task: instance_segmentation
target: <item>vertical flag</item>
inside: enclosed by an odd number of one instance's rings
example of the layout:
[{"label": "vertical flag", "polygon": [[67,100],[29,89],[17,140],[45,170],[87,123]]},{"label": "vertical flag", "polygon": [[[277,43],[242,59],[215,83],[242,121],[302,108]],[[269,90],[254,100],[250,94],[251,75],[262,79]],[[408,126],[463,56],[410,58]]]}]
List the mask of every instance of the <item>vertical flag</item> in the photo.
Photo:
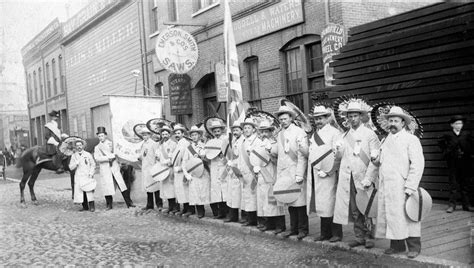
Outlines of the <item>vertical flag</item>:
[{"label": "vertical flag", "polygon": [[228,0],[224,0],[224,35],[225,57],[225,69],[228,88],[227,94],[228,114],[228,118],[227,122],[229,131],[235,121],[244,122],[246,111],[250,105],[242,100],[242,89],[240,81],[240,73],[238,63],[238,58],[232,23],[231,15]]}]

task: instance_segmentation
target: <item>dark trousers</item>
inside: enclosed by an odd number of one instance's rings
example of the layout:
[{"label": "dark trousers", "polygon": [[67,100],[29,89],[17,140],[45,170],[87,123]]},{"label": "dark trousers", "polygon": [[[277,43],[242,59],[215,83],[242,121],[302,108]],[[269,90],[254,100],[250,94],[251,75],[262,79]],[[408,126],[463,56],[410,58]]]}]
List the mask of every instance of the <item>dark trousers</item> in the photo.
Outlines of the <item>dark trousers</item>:
[{"label": "dark trousers", "polygon": [[[156,202],[156,206],[159,208],[162,208],[163,206],[163,201],[160,197],[160,191],[149,193],[151,192],[147,192],[147,203],[146,208],[151,209],[155,208],[154,207],[154,205]],[[155,198],[155,202],[154,203],[154,200]]]},{"label": "dark trousers", "polygon": [[205,214],[205,209],[204,205],[196,205],[197,215],[203,217]]},{"label": "dark trousers", "polygon": [[238,208],[229,208],[229,211],[227,215],[230,220],[231,221],[235,222],[238,221],[239,217],[239,215]]},{"label": "dark trousers", "polygon": [[321,235],[320,236],[326,239],[330,239],[332,237],[337,237],[342,238],[343,235],[342,230],[342,225],[333,222],[333,217],[320,217],[321,222],[320,231]]},{"label": "dark trousers", "polygon": [[84,210],[89,210],[88,200],[87,197],[86,192],[83,192],[83,199],[82,206]]},{"label": "dark trousers", "polygon": [[259,226],[267,226],[267,217],[257,217],[257,222]]},{"label": "dark trousers", "polygon": [[221,202],[219,203],[218,204],[219,211],[218,214],[219,216],[224,217],[226,216],[229,210],[229,208],[226,203],[227,202]]},{"label": "dark trousers", "polygon": [[370,240],[374,238],[373,237],[372,230],[368,229],[365,223],[366,220],[364,215],[357,209],[355,198],[357,193],[352,176],[351,175],[350,190],[350,194],[349,211],[354,223],[354,233],[357,240],[360,241]]},{"label": "dark trousers", "polygon": [[449,202],[450,206],[455,207],[457,200],[460,194],[462,206],[464,208],[468,208],[470,204],[468,188],[469,186],[469,170],[470,166],[469,159],[462,158],[460,159],[454,159],[448,162],[450,191]]},{"label": "dark trousers", "polygon": [[258,224],[258,220],[257,213],[256,211],[248,211],[246,212],[247,216],[247,219],[248,225],[252,226],[256,226]]},{"label": "dark trousers", "polygon": [[401,240],[390,240],[390,247],[398,251],[405,251],[408,247],[408,251],[412,252],[416,252],[420,253],[421,251],[421,238],[419,237],[408,237],[407,239]]},{"label": "dark trousers", "polygon": [[213,216],[217,217],[219,214],[219,203],[211,203],[210,205],[213,215]]},{"label": "dark trousers", "polygon": [[284,231],[286,230],[285,216],[283,214],[282,216],[278,216],[266,217],[265,226],[270,230],[276,229],[280,229]]},{"label": "dark trousers", "polygon": [[309,232],[309,226],[308,217],[306,211],[306,206],[296,207],[289,206],[288,208],[290,216],[290,224],[291,232],[296,233],[301,233],[308,234]]},{"label": "dark trousers", "polygon": [[194,206],[190,206],[189,203],[183,203],[183,208],[182,213],[192,212],[190,213],[194,214],[195,212],[195,208]]},{"label": "dark trousers", "polygon": [[177,203],[175,198],[170,198],[172,199],[168,199],[168,210],[171,211],[178,211],[180,210],[180,206],[179,203]]},{"label": "dark trousers", "polygon": [[155,199],[155,203],[157,207],[158,208],[162,208],[163,206],[163,201],[161,197],[160,196],[160,191],[155,191],[154,194]]}]

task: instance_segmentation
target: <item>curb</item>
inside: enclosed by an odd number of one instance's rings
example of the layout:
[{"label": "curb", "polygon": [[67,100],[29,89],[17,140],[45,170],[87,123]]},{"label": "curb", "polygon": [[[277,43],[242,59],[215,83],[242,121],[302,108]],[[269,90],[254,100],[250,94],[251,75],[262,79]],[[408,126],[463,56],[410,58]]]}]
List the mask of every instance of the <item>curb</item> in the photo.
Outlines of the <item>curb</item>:
[{"label": "curb", "polygon": [[[376,248],[368,249],[361,247],[350,248],[346,242],[341,242],[331,243],[327,241],[314,241],[314,237],[308,236],[301,241],[297,240],[296,236],[292,236],[287,239],[293,242],[301,242],[318,247],[329,249],[331,248],[346,251],[351,251],[357,253],[369,254],[377,256],[385,256],[400,259],[410,260],[417,262],[421,265],[434,265],[446,267],[470,267],[470,264],[443,259],[428,256],[420,255],[414,259],[410,259],[404,255],[397,254],[388,256],[384,254],[384,249]],[[193,215],[187,218],[166,214],[164,214],[155,210],[154,212],[159,216],[163,216],[169,218],[186,222],[204,225],[209,225],[242,233],[248,235],[254,235],[256,236],[274,239],[285,240],[281,235],[274,235],[272,231],[261,232],[261,231],[253,227],[249,227],[243,226],[239,223],[225,223],[221,220],[208,218],[206,217],[200,219]],[[134,215],[138,216],[138,210]]]}]

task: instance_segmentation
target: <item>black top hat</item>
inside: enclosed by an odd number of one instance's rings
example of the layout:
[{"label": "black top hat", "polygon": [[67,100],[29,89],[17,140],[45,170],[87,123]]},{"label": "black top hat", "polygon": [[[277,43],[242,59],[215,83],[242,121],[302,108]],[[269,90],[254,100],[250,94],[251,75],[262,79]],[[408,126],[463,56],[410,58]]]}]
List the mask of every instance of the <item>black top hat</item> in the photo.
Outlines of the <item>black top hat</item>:
[{"label": "black top hat", "polygon": [[59,117],[59,112],[54,110],[53,110],[47,114],[52,117],[54,117],[52,116]]},{"label": "black top hat", "polygon": [[103,134],[107,135],[106,128],[101,126],[100,126],[98,128],[97,126],[97,131],[96,135],[100,134],[101,133],[105,133]]},{"label": "black top hat", "polygon": [[452,117],[451,118],[449,122],[451,124],[457,121],[461,121],[466,122],[467,119],[464,116],[460,115],[456,115]]}]

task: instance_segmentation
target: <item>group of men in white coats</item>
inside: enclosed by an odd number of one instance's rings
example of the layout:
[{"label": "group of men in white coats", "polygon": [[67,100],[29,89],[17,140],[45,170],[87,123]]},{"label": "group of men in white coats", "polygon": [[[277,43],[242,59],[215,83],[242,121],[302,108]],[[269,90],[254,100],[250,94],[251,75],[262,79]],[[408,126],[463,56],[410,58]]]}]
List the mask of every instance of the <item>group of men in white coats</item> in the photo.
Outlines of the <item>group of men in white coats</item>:
[{"label": "group of men in white coats", "polygon": [[101,191],[105,198],[106,202],[106,210],[113,209],[113,196],[118,187],[128,208],[135,207],[130,197],[130,191],[127,187],[120,171],[120,167],[113,150],[113,145],[111,140],[107,138],[107,133],[105,127],[98,127],[97,131],[97,135],[99,142],[94,149],[94,156],[83,149],[86,145],[86,141],[78,138],[75,142],[75,151],[72,155],[69,165],[70,170],[74,170],[74,203],[82,203],[82,207],[80,211],[95,211],[94,193],[97,186],[97,181],[94,177],[96,165],[98,163],[100,172],[99,183]]},{"label": "group of men in white coats", "polygon": [[[363,109],[360,102],[348,102],[347,110],[343,111],[349,122],[350,129],[344,133],[329,124],[331,111],[322,106],[315,107],[312,115],[315,120],[317,129],[310,139],[309,159],[313,159],[308,164],[308,189],[307,193],[308,213],[315,212],[321,219],[321,235],[318,240],[340,241],[342,237],[342,230],[341,226],[353,221],[355,239],[349,242],[349,247],[363,246],[370,248],[374,247],[373,237],[391,239],[390,248],[385,251],[386,255],[405,252],[408,247],[408,258],[415,258],[421,252],[421,222],[411,220],[405,211],[405,202],[418,188],[424,168],[424,158],[421,144],[418,138],[404,129],[412,120],[400,107],[393,106],[388,114],[384,115],[388,121],[390,133],[380,142],[375,132],[364,125],[361,120],[363,116],[367,116],[367,111]],[[377,216],[373,220],[357,207],[356,196],[359,192],[369,195],[374,189],[378,188]],[[329,159],[334,158],[328,163],[323,163]]]},{"label": "group of men in white coats", "polygon": [[[295,124],[296,112],[288,106],[281,106],[276,114],[282,127],[277,136],[273,137],[274,129],[270,121],[262,120],[258,124],[250,118],[231,126],[232,138],[230,142],[224,131],[226,127],[221,120],[212,121],[208,127],[214,137],[203,142],[203,129],[194,124],[188,132],[182,124],[176,124],[173,130],[166,126],[161,129],[162,140],[158,143],[145,141],[142,148],[143,176],[151,176],[146,169],[157,163],[169,166],[169,176],[159,183],[159,188],[149,190],[154,192],[161,190],[160,197],[168,200],[168,208],[164,212],[187,216],[197,213],[199,218],[205,217],[204,205],[210,205],[213,217],[228,222],[237,222],[241,210],[241,224],[251,226],[257,226],[261,231],[274,230],[275,235],[281,233],[283,237],[296,236],[301,240],[309,234],[308,214],[315,213],[321,218],[320,236],[316,240],[335,242],[341,241],[343,237],[342,226],[353,222],[355,239],[349,242],[350,247],[363,246],[370,248],[374,247],[373,237],[391,239],[391,247],[384,252],[390,254],[404,252],[408,248],[408,257],[415,258],[421,251],[421,225],[407,217],[405,210],[405,200],[417,190],[424,168],[424,157],[419,139],[404,129],[411,120],[400,107],[393,106],[388,114],[384,115],[388,121],[390,132],[381,143],[376,133],[362,123],[362,118],[367,115],[360,102],[351,101],[343,112],[351,128],[344,133],[330,124],[331,110],[317,105],[311,115],[315,119],[316,129],[310,138],[306,132]],[[373,220],[356,206],[356,193],[369,194],[378,188],[378,214]],[[290,218],[290,230],[285,229],[285,210],[287,206]],[[146,209],[153,208],[153,199],[150,193]],[[200,164],[204,171],[197,174],[191,171]],[[156,182],[150,177],[145,187]],[[190,138],[184,138],[186,131]],[[169,139],[172,133],[176,139]]]}]

